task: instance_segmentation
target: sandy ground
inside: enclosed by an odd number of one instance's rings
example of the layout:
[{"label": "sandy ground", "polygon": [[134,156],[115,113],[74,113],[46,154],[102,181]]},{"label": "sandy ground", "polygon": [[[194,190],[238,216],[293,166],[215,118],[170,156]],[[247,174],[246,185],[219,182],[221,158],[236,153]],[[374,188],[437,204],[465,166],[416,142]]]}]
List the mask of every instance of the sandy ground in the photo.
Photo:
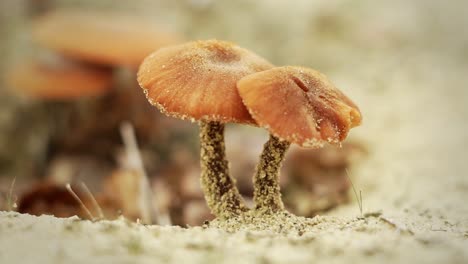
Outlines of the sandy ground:
[{"label": "sandy ground", "polygon": [[0,262],[5,263],[188,263],[331,263],[346,261],[352,263],[374,262],[379,263],[465,263],[468,258],[466,224],[464,233],[457,227],[442,219],[427,220],[427,216],[412,216],[404,215],[396,219],[375,215],[361,219],[350,217],[316,217],[314,226],[301,236],[294,234],[280,236],[266,232],[252,232],[244,231],[231,234],[215,229],[198,227],[187,229],[172,227],[146,226],[120,221],[94,223],[73,218],[67,219],[59,219],[48,216],[35,217],[13,213],[1,213],[0,235]]},{"label": "sandy ground", "polygon": [[[364,116],[364,124],[351,133],[351,138],[366,143],[369,153],[366,159],[353,167],[350,172],[357,189],[362,191],[365,217],[361,217],[356,201],[314,219],[314,224],[303,234],[276,235],[271,233],[244,231],[230,234],[215,229],[142,226],[121,221],[93,223],[76,219],[57,219],[49,216],[37,217],[0,212],[0,263],[240,263],[332,263],[336,262],[363,263],[468,263],[468,177],[466,167],[468,141],[467,100],[468,63],[466,59],[468,38],[463,12],[466,8],[457,5],[437,4],[433,1],[415,1],[411,6],[404,1],[397,1],[391,5],[375,6],[352,11],[360,20],[353,18],[346,20],[356,29],[343,38],[321,40],[324,46],[317,51],[313,37],[306,43],[292,37],[268,57],[285,63],[313,66],[325,71],[335,83],[360,105]],[[298,12],[298,16],[311,9],[296,7],[287,12]],[[253,43],[247,32],[243,32],[245,39],[239,42]],[[286,47],[296,51],[286,58]],[[333,16],[335,6],[327,7],[328,12]],[[290,33],[301,36],[303,28]],[[281,13],[279,7],[272,15]],[[263,5],[269,5],[264,1],[258,1]],[[269,50],[261,54],[268,56]]]}]

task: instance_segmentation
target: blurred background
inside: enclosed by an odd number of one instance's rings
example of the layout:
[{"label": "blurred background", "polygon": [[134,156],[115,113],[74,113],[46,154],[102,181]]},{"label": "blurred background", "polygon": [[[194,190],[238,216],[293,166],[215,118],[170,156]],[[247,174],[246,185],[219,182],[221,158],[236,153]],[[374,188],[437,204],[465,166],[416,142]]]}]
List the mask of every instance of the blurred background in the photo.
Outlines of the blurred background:
[{"label": "blurred background", "polygon": [[[427,197],[450,191],[454,191],[431,206],[444,208],[464,199],[468,184],[461,173],[466,155],[463,145],[468,146],[466,119],[468,56],[468,6],[465,1],[436,1],[306,0],[282,1],[174,0],[99,1],[77,0],[0,0],[0,209],[36,214],[52,214],[62,218],[75,214],[88,219],[101,215],[94,206],[93,196],[101,207],[105,218],[112,219],[122,215],[132,220],[141,219],[155,223],[145,210],[157,213],[160,220],[183,226],[198,225],[211,218],[199,185],[198,133],[196,124],[166,117],[148,104],[136,82],[136,71],[141,60],[152,51],[164,46],[192,40],[217,38],[234,42],[257,53],[277,65],[300,65],[320,70],[361,107],[364,119],[362,126],[352,130],[348,139],[341,147],[330,146],[316,150],[293,147],[289,150],[282,172],[282,192],[287,208],[298,215],[309,216],[346,210],[353,200],[350,178],[363,193],[367,208],[426,206]],[[226,132],[227,151],[232,173],[248,202],[252,196],[251,178],[263,144],[269,135],[261,129],[238,125],[228,125]],[[69,183],[91,212],[91,217],[64,186]],[[146,173],[149,179],[151,207],[143,201],[147,194],[142,186]],[[135,151],[132,137],[138,141],[139,151]],[[140,156],[145,173],[140,169]]]}]

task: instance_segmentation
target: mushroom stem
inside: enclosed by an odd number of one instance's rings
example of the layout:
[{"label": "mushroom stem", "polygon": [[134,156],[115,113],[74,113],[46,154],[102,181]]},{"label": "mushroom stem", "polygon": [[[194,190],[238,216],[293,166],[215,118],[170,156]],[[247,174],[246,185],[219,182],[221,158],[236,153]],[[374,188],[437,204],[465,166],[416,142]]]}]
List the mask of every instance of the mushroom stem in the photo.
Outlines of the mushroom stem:
[{"label": "mushroom stem", "polygon": [[281,197],[279,181],[280,168],[286,152],[290,145],[290,143],[286,141],[282,141],[278,138],[272,135],[271,134],[269,139],[265,144],[258,164],[256,170],[253,181],[254,185],[254,199],[256,206],[256,210],[265,213],[273,213],[285,210]]},{"label": "mushroom stem", "polygon": [[229,176],[228,162],[225,156],[224,129],[224,124],[217,122],[212,122],[200,121],[201,169],[201,184],[208,205],[212,213],[217,217],[222,218],[226,218],[237,215],[246,210],[243,201],[235,184],[235,180]]}]

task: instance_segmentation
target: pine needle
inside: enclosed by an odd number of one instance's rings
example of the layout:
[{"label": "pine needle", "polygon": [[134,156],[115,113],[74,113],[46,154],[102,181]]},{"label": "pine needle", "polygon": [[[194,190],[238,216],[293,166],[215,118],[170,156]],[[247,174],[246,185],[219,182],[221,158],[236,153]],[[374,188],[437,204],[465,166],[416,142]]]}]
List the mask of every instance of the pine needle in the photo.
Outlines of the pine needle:
[{"label": "pine needle", "polygon": [[91,200],[93,204],[94,207],[98,213],[99,219],[103,219],[105,218],[102,210],[94,196],[84,182],[81,182],[81,186],[83,190],[84,190]]},{"label": "pine needle", "polygon": [[95,221],[95,218],[86,206],[79,197],[73,190],[71,187],[71,186],[69,183],[65,186],[67,190],[74,198],[80,205],[85,212],[87,213],[91,220]]},{"label": "pine needle", "polygon": [[8,209],[9,211],[13,211],[13,208],[16,208],[16,199],[17,198],[13,199],[13,192],[16,180],[16,175],[13,179],[9,189],[9,192],[7,198],[7,203]]},{"label": "pine needle", "polygon": [[358,195],[355,187],[347,169],[345,169],[346,174],[351,184],[353,191],[355,195],[356,200],[357,200],[361,216],[362,218],[363,216],[363,207],[362,192],[363,191],[359,190],[359,197]]},{"label": "pine needle", "polygon": [[141,157],[136,138],[134,128],[129,122],[126,121],[121,124],[120,128],[121,136],[125,146],[126,150],[126,154],[129,165],[135,169],[141,174],[142,178],[141,186],[142,194],[141,198],[142,220],[145,223],[150,223],[154,220],[157,224],[164,225],[171,225],[171,221],[169,216],[165,214],[164,215],[160,213],[157,207],[152,206],[151,196],[152,196],[147,174],[144,168],[144,165]]}]

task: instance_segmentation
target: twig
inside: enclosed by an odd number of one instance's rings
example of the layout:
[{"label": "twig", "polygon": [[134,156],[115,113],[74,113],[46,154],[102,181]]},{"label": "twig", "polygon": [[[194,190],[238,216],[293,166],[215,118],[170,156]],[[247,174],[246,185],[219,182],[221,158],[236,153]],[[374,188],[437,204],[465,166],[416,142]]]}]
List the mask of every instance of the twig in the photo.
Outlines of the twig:
[{"label": "twig", "polygon": [[70,183],[66,184],[66,188],[67,190],[74,198],[80,205],[85,212],[89,215],[90,219],[94,221],[95,219],[95,218],[86,206],[78,196],[73,190],[71,187]]},{"label": "twig", "polygon": [[127,121],[121,122],[120,131],[121,135],[126,151],[127,160],[130,166],[139,170],[146,176],[146,174],[142,160],[139,150],[135,134],[133,126]]},{"label": "twig", "polygon": [[135,134],[133,127],[129,122],[126,121],[121,124],[120,128],[121,136],[123,140],[126,150],[127,158],[129,165],[137,170],[140,174],[142,179],[140,184],[141,190],[141,198],[140,203],[142,211],[142,221],[145,223],[150,223],[154,220],[157,224],[164,225],[171,225],[171,221],[169,216],[165,214],[164,215],[160,213],[157,207],[151,206],[152,203],[151,198],[152,196],[147,174],[145,170],[138,146]]},{"label": "twig", "polygon": [[13,200],[13,190],[15,185],[16,179],[16,175],[13,179],[9,189],[9,192],[7,198],[7,202],[9,211],[12,211],[16,206],[16,197],[14,202]]},{"label": "twig", "polygon": [[346,174],[351,184],[353,191],[355,195],[356,200],[357,200],[361,216],[362,218],[363,214],[362,195],[362,191],[360,189],[359,193],[359,197],[358,195],[352,180],[347,169],[345,169]]},{"label": "twig", "polygon": [[373,211],[364,213],[364,215],[362,215],[366,218],[371,217],[378,217],[382,215],[382,211],[378,210],[380,211]]},{"label": "twig", "polygon": [[363,214],[363,203],[362,205],[363,201],[362,196],[362,192],[363,191],[359,190],[359,197],[360,203],[360,207],[361,217]]},{"label": "twig", "polygon": [[379,218],[379,219],[383,220],[383,221],[397,229],[400,232],[406,232],[412,235],[414,235],[414,232],[403,224],[400,224],[391,219],[388,218],[381,215]]},{"label": "twig", "polygon": [[93,194],[90,191],[84,182],[81,182],[81,186],[82,188],[90,198],[92,202],[94,207],[97,211],[98,213],[99,219],[103,219],[105,218],[102,210],[95,198]]}]

